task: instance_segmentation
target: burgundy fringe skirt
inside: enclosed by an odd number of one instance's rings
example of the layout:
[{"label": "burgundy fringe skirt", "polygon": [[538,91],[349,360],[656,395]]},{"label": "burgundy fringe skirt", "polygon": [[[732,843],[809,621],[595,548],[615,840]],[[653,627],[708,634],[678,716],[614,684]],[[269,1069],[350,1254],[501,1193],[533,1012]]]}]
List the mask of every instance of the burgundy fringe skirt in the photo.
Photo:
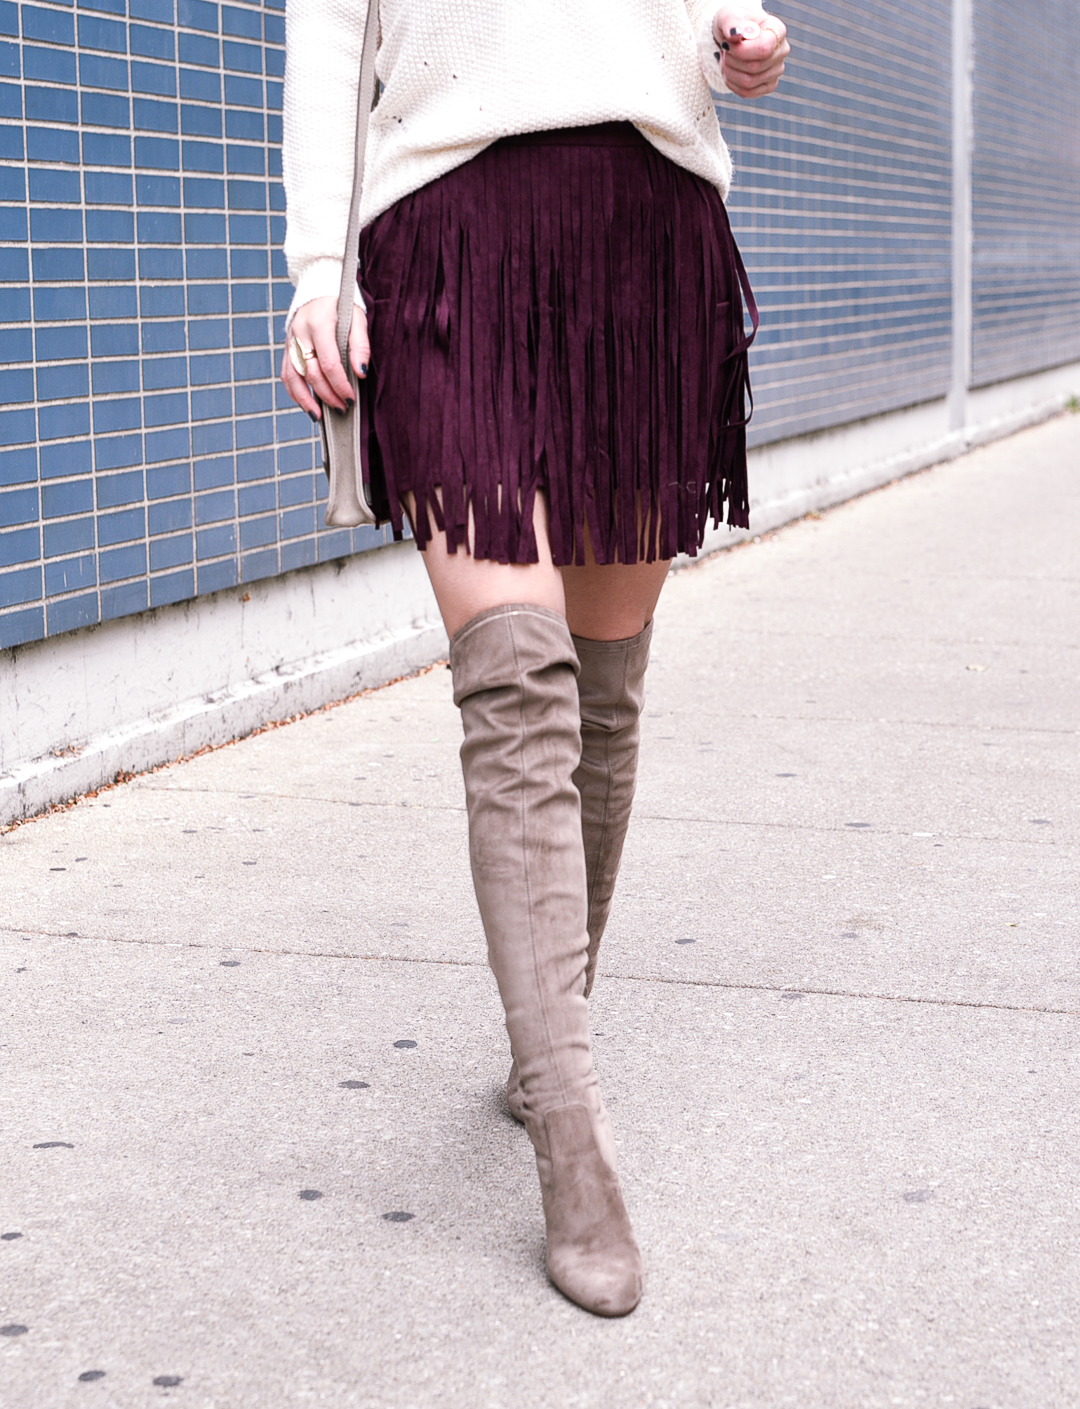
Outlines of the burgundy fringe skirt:
[{"label": "burgundy fringe skirt", "polygon": [[519,564],[538,561],[532,513],[537,492],[547,496],[553,562],[564,565],[584,562],[586,533],[598,563],[651,561],[698,550],[709,520],[748,525],[745,434],[749,391],[743,293],[756,330],[757,311],[718,190],[661,155],[628,122],[503,138],[463,165],[396,203],[361,234],[362,287],[371,317],[372,374],[364,390],[368,465],[385,495],[381,511],[401,536],[403,498],[413,495],[412,528],[422,549],[436,527],[476,557]]}]

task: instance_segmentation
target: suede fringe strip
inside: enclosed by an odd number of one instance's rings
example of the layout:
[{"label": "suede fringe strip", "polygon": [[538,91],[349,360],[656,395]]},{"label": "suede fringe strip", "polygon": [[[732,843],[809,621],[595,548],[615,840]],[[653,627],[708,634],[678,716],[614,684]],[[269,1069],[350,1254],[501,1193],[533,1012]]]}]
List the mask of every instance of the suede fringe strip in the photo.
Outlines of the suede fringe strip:
[{"label": "suede fringe strip", "polygon": [[[750,402],[747,353],[759,320],[720,193],[657,152],[629,123],[506,138],[382,214],[361,236],[362,285],[370,312],[374,372],[365,389],[368,458],[373,472],[384,477],[386,516],[401,536],[403,497],[415,496],[414,536],[423,548],[436,527],[446,533],[451,552],[463,547],[479,558],[524,564],[538,560],[532,511],[539,490],[548,496],[552,553],[558,566],[584,562],[586,525],[596,561],[632,563],[696,552],[711,521],[747,527],[746,434]],[[744,298],[754,329],[744,329]]]}]

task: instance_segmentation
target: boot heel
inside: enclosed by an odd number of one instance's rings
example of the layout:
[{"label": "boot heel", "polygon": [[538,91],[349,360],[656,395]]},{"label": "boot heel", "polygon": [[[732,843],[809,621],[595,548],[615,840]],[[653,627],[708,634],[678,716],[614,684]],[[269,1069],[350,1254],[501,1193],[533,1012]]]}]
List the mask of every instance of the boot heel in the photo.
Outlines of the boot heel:
[{"label": "boot heel", "polygon": [[547,1231],[547,1266],[550,1279],[565,1296],[591,1313],[608,1317],[620,1317],[634,1310],[642,1297],[642,1260],[622,1197],[618,1176],[602,1155],[589,1110],[583,1105],[570,1105],[548,1112],[543,1122],[547,1149],[538,1158]]}]

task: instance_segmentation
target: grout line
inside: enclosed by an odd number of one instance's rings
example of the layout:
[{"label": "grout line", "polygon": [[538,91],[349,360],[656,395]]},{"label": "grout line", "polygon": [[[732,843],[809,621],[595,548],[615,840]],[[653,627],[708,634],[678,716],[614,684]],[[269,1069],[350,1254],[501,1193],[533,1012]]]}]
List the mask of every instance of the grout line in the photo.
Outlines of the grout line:
[{"label": "grout line", "polygon": [[[1074,1009],[977,1000],[953,999],[823,988],[795,987],[788,985],[614,973],[602,970],[597,976],[607,980],[681,987],[712,988],[731,991],[778,993],[794,992],[808,996],[826,996],[871,1001],[1016,1012],[1029,1012],[1050,1015],[1080,1016],[1080,1009]],[[486,961],[337,951],[313,951],[176,941],[153,941],[118,938],[101,938],[68,932],[62,933],[40,930],[31,932],[43,937],[84,939],[107,944],[124,944],[157,948],[190,948],[208,951],[264,954],[272,956],[437,966],[489,970]],[[26,934],[26,927],[14,929],[0,926],[0,933]]]}]

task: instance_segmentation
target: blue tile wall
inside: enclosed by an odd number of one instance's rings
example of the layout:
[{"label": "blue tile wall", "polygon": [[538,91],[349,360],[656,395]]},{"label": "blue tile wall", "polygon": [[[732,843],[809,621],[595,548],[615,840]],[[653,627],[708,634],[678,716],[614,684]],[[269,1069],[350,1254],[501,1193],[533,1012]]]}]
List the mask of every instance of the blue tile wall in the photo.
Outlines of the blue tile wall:
[{"label": "blue tile wall", "polygon": [[[383,532],[328,530],[321,524],[325,485],[310,424],[276,385],[275,368],[289,293],[283,258],[284,202],[279,176],[285,0],[91,0],[0,3],[0,648],[363,550],[385,541]],[[951,186],[949,8],[939,0],[783,0],[796,51],[779,93],[758,104],[723,97],[718,110],[739,171],[729,210],[764,316],[752,357],[757,405],[750,440],[770,442],[944,395],[949,383]],[[1040,85],[1017,83],[1010,55],[1019,15],[1030,30],[1068,36],[1075,30],[1075,0],[975,0],[974,385],[1080,358],[1080,57],[1068,42],[1043,53]]]},{"label": "blue tile wall", "polygon": [[1046,45],[1036,82],[1018,81],[1015,69],[1017,13],[1002,0],[974,0],[975,97],[975,139],[973,159],[973,211],[974,245],[972,381],[976,387],[1080,358],[1080,60],[1077,0],[1042,0],[1030,22],[1060,40]]},{"label": "blue tile wall", "polygon": [[[751,360],[756,406],[749,440],[757,445],[943,396],[949,381],[951,325],[951,124],[949,11],[939,0],[864,0],[786,0],[772,7],[787,23],[794,51],[778,93],[751,104],[725,95],[717,108],[736,165],[736,182],[729,201],[731,220],[761,309],[762,323]],[[915,42],[926,33],[939,37],[933,44]]]},{"label": "blue tile wall", "polygon": [[274,376],[289,291],[281,248],[285,223],[279,152],[284,0],[223,5],[197,0],[112,0],[21,4],[0,2],[0,648],[369,548],[385,540],[383,532],[327,530],[321,523],[325,485],[309,421],[283,395]]}]

